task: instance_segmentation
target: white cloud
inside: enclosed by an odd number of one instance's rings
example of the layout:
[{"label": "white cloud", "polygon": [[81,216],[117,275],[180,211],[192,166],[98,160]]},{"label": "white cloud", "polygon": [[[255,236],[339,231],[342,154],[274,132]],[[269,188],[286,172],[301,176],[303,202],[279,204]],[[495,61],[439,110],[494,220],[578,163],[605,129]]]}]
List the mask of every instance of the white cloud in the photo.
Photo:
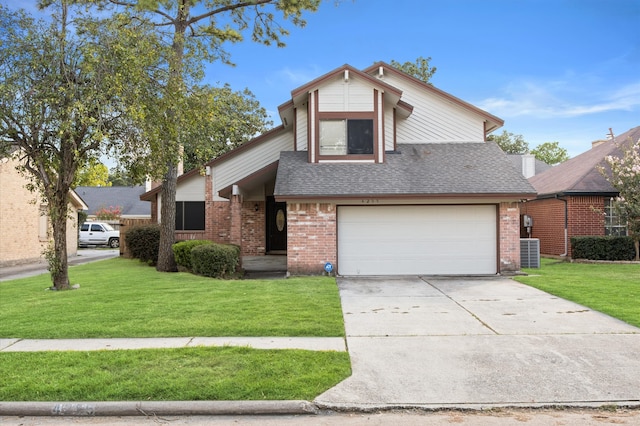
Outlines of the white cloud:
[{"label": "white cloud", "polygon": [[319,67],[314,66],[309,69],[294,69],[287,67],[281,69],[277,71],[277,76],[278,80],[284,80],[289,87],[294,88],[300,86],[309,82],[318,77],[321,73],[318,68]]},{"label": "white cloud", "polygon": [[559,80],[541,83],[529,81],[521,81],[511,83],[503,89],[504,96],[488,98],[477,103],[479,107],[504,118],[509,117],[527,116],[539,118],[566,117],[576,117],[612,111],[629,111],[640,106],[640,82],[626,85],[610,92],[599,87],[589,87],[584,80],[577,78],[570,81],[566,80]]}]

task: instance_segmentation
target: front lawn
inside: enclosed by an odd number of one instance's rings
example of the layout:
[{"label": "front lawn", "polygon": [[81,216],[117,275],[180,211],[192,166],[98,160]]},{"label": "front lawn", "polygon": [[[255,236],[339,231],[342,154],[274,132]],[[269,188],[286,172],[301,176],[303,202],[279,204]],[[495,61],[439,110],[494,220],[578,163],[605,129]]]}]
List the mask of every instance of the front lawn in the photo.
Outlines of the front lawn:
[{"label": "front lawn", "polygon": [[539,269],[522,269],[530,276],[517,276],[515,280],[552,294],[575,302],[617,318],[640,328],[640,265],[636,264],[580,263],[561,262],[556,260],[543,258]]},{"label": "front lawn", "polygon": [[[340,299],[335,279],[324,277],[302,277],[283,280],[219,280],[182,273],[162,274],[136,260],[112,259],[69,268],[72,284],[80,284],[80,289],[62,292],[44,290],[52,285],[47,275],[4,282],[0,282],[0,338],[77,338],[197,336],[344,336]],[[259,400],[312,399],[351,375],[349,354],[345,352],[286,350],[263,350],[227,347],[197,347],[193,348],[64,352],[0,353],[0,401],[209,400]]]},{"label": "front lawn", "polygon": [[327,277],[300,277],[283,280],[218,280],[185,273],[159,273],[155,269],[137,261],[118,258],[71,267],[69,272],[71,284],[80,284],[80,289],[61,292],[46,290],[51,284],[48,274],[0,283],[0,338],[68,338],[223,336],[305,336],[338,337],[345,336],[339,295],[335,279]]},{"label": "front lawn", "polygon": [[69,352],[0,353],[0,401],[57,401],[220,400],[311,400],[350,375],[349,355],[345,352],[319,352],[296,350],[258,350],[233,347],[199,348]]}]

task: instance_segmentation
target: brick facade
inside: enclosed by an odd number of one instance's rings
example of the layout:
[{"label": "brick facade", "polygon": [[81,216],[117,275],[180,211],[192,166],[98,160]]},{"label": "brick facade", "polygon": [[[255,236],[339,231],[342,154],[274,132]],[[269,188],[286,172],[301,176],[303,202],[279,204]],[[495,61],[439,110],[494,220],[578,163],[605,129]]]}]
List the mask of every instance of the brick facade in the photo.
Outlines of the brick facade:
[{"label": "brick facade", "polygon": [[321,203],[287,203],[287,262],[288,272],[292,274],[319,274],[323,272],[323,267],[326,261],[336,265],[337,247],[336,208],[335,204]]},{"label": "brick facade", "polygon": [[[24,187],[29,181],[15,169],[17,162],[5,159],[0,159],[0,266],[8,266],[39,261],[43,261],[42,252],[48,245],[49,240],[46,234],[51,235],[50,222],[47,218],[40,215],[41,208],[45,209],[38,195],[29,191]],[[78,231],[77,226],[77,214],[70,203],[71,217],[67,222],[67,252],[69,257],[76,256],[77,252]],[[49,231],[40,236],[41,224],[45,227],[49,227]]]},{"label": "brick facade", "polygon": [[500,258],[499,273],[519,271],[520,267],[520,221],[518,204],[514,202],[504,202],[499,204],[499,256]]},{"label": "brick facade", "polygon": [[242,256],[253,256],[264,255],[266,252],[266,227],[265,214],[266,202],[244,201],[242,204]]},{"label": "brick facade", "polygon": [[[235,244],[242,247],[241,256],[253,256],[264,255],[266,250],[265,239],[265,202],[241,201],[241,196],[234,196],[238,198],[231,201],[206,201],[205,206],[205,231],[176,231],[176,241],[195,239],[204,239],[226,244]],[[257,204],[258,210],[254,209]]]},{"label": "brick facade", "polygon": [[601,196],[574,196],[569,198],[569,236],[604,236],[604,198]]},{"label": "brick facade", "polygon": [[574,236],[604,236],[604,196],[569,196],[561,198],[566,199],[566,205],[568,222],[567,233],[567,245],[565,254],[565,202],[561,199],[554,198],[534,200],[521,204],[521,213],[533,217],[532,238],[540,239],[540,253],[547,255],[566,255],[571,257],[571,248],[570,239]]}]

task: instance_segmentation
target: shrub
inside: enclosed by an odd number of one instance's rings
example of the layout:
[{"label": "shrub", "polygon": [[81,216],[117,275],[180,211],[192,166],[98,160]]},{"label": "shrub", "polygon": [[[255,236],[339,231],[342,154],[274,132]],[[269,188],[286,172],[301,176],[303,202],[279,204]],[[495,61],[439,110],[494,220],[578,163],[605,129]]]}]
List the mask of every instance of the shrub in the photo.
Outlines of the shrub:
[{"label": "shrub", "polygon": [[148,225],[142,225],[133,227],[126,232],[125,239],[127,247],[132,257],[154,265],[157,263],[158,258],[160,235],[160,226],[157,224],[150,224]]},{"label": "shrub", "polygon": [[584,236],[580,237],[571,237],[572,256],[575,259],[606,260],[633,260],[635,257],[635,250],[633,241],[630,237],[598,236]]},{"label": "shrub", "polygon": [[122,213],[122,208],[119,206],[108,206],[110,207],[101,206],[95,213],[97,220],[119,220]]},{"label": "shrub", "polygon": [[191,257],[192,269],[194,273],[210,277],[221,278],[234,274],[239,264],[240,250],[238,246],[232,245],[212,243],[213,244],[201,245],[194,247],[191,251]]},{"label": "shrub", "polygon": [[191,252],[193,248],[197,246],[204,245],[213,244],[213,242],[209,240],[187,240],[176,243],[172,247],[173,252],[175,258],[176,264],[190,270],[192,269]]}]

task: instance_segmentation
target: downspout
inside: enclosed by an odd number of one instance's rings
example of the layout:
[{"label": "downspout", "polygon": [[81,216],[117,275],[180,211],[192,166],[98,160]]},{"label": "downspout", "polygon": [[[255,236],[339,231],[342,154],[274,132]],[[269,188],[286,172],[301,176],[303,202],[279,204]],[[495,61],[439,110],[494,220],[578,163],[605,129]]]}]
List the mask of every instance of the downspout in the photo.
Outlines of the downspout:
[{"label": "downspout", "polygon": [[568,202],[565,198],[560,198],[557,193],[555,196],[556,200],[557,199],[564,202],[565,206],[564,221],[564,253],[559,256],[563,257],[566,257],[568,254]]}]

